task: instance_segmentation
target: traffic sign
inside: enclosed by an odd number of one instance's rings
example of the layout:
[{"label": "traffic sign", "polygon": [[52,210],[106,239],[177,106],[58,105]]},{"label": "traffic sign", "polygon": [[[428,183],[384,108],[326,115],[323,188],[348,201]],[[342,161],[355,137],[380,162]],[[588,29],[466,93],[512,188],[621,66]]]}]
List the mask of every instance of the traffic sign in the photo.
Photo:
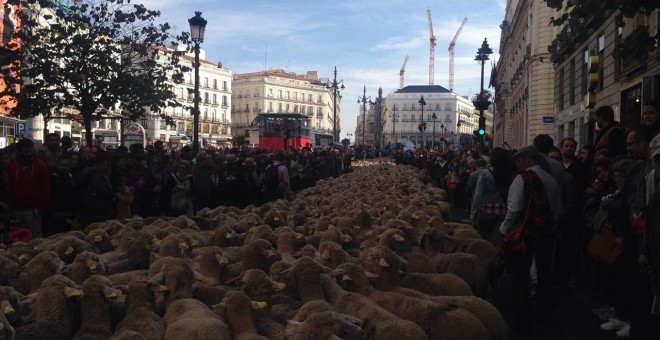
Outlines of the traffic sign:
[{"label": "traffic sign", "polygon": [[553,125],[554,123],[554,116],[543,116],[543,121],[544,125]]},{"label": "traffic sign", "polygon": [[27,127],[27,122],[25,121],[17,121],[15,127],[15,135],[18,136],[25,136],[27,133],[28,128]]}]

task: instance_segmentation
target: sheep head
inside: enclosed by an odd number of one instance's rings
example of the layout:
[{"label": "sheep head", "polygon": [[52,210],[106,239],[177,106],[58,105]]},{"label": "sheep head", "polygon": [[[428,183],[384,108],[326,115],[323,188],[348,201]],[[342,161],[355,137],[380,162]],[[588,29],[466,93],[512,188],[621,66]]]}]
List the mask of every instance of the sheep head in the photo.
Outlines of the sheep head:
[{"label": "sheep head", "polygon": [[[360,293],[366,296],[371,290],[371,286],[369,282],[369,278],[362,267],[355,263],[344,263],[336,268],[334,272],[336,276],[337,283],[345,290]],[[376,275],[370,273],[369,276]]]},{"label": "sheep head", "polygon": [[412,243],[407,239],[405,234],[402,230],[398,229],[388,229],[380,236],[379,245],[387,247],[396,252],[409,252],[412,248]]},{"label": "sheep head", "polygon": [[82,287],[83,293],[85,297],[101,297],[108,301],[116,299],[122,295],[121,291],[112,287],[111,281],[105,277],[100,275],[92,275],[83,283]]},{"label": "sheep head", "polygon": [[77,255],[70,267],[70,273],[69,275],[72,280],[78,284],[82,284],[87,278],[94,274],[105,274],[107,266],[104,260],[96,254],[91,252],[86,251]]},{"label": "sheep head", "polygon": [[214,245],[218,247],[229,247],[238,245],[236,232],[228,226],[222,226],[216,228],[214,234]]},{"label": "sheep head", "polygon": [[245,272],[242,277],[243,287],[243,291],[252,299],[258,301],[264,301],[270,303],[272,296],[279,290],[286,289],[286,284],[281,282],[274,282],[264,271],[257,269],[250,269]]},{"label": "sheep head", "polygon": [[260,269],[264,271],[268,271],[271,264],[281,259],[281,255],[273,247],[271,243],[263,239],[258,239],[243,245],[243,269]]},{"label": "sheep head", "polygon": [[302,339],[333,339],[356,340],[364,338],[364,333],[361,327],[362,322],[355,318],[346,315],[331,311],[324,311],[312,315],[303,322],[293,320],[289,320],[285,332],[286,338],[295,340]]},{"label": "sheep head", "polygon": [[340,245],[334,242],[330,241],[326,241],[321,244],[315,258],[318,263],[324,266],[334,269],[339,265],[347,261],[350,256],[343,249]]}]

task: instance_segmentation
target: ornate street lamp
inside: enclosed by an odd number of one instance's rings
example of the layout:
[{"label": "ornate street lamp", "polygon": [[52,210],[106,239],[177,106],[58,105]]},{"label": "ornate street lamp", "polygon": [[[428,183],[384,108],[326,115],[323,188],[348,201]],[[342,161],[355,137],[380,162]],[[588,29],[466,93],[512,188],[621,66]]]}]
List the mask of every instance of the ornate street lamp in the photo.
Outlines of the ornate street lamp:
[{"label": "ornate street lamp", "polygon": [[441,140],[444,148],[445,146],[446,148],[445,133],[445,128],[444,123],[441,123],[441,127],[440,127],[442,131],[442,135]]},{"label": "ornate street lamp", "polygon": [[345,88],[343,84],[343,80],[337,81],[337,69],[335,65],[334,72],[334,77],[333,82],[325,86],[329,89],[333,89],[333,143],[337,143],[339,140],[339,135],[337,131],[337,98],[339,89],[343,90]]},{"label": "ornate street lamp", "polygon": [[460,151],[461,147],[461,130],[460,132],[461,123],[459,120],[457,123],[457,137],[458,139],[456,143],[457,143]]},{"label": "ornate street lamp", "polygon": [[436,138],[435,137],[435,125],[437,117],[435,112],[434,112],[431,117],[433,121],[432,138],[432,148],[434,147],[434,143]]},{"label": "ornate street lamp", "polygon": [[425,148],[425,145],[424,132],[426,128],[426,124],[424,120],[424,107],[426,103],[423,96],[421,96],[420,100],[417,102],[420,104],[421,110],[421,121],[419,125],[418,124],[418,129],[421,133],[421,140],[422,148]]},{"label": "ornate street lamp", "polygon": [[369,95],[369,97],[366,96],[366,86],[365,84],[363,91],[363,95],[362,97],[358,97],[358,104],[361,103],[363,104],[363,113],[362,134],[362,145],[364,146],[366,143],[366,112],[367,114],[366,107],[366,103],[368,102],[371,104],[373,104]]},{"label": "ornate street lamp", "polygon": [[396,111],[396,104],[394,104],[393,107],[393,111],[391,115],[392,121],[392,129],[391,140],[392,142],[396,142],[395,129],[396,121],[399,116],[399,115]]},{"label": "ornate street lamp", "polygon": [[479,118],[478,130],[479,140],[480,147],[483,146],[483,137],[485,133],[485,123],[484,110],[487,109],[490,104],[485,96],[484,89],[484,65],[487,60],[489,60],[489,55],[493,53],[492,49],[488,46],[487,38],[485,38],[481,46],[478,50],[475,59],[477,61],[481,64],[481,81],[480,92],[474,104],[480,113]]},{"label": "ornate street lamp", "polygon": [[191,38],[194,44],[195,61],[193,66],[195,71],[194,86],[194,97],[193,120],[193,150],[195,154],[199,151],[200,144],[199,143],[199,117],[200,113],[199,104],[200,100],[199,87],[199,70],[200,66],[199,57],[200,50],[199,45],[203,40],[207,21],[201,17],[202,12],[196,10],[195,16],[189,19]]}]

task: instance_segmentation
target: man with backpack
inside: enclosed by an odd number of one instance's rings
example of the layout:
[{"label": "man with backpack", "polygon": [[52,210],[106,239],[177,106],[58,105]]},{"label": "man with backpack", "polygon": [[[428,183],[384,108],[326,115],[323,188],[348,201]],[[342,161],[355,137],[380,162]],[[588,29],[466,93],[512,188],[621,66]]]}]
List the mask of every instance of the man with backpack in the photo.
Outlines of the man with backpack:
[{"label": "man with backpack", "polygon": [[540,320],[551,324],[553,292],[553,281],[551,271],[553,249],[556,237],[557,225],[557,217],[562,209],[560,189],[556,180],[539,166],[541,154],[533,145],[521,149],[512,156],[519,173],[510,185],[507,201],[507,212],[504,220],[500,226],[500,232],[505,235],[516,230],[515,226],[522,225],[522,238],[524,245],[520,252],[506,254],[506,259],[512,279],[512,295],[511,300],[514,317],[514,326],[522,333],[528,333],[531,315],[529,290],[530,270],[534,259],[537,271],[537,291],[536,295]]},{"label": "man with backpack", "polygon": [[284,155],[283,151],[278,151],[275,155],[273,161],[266,167],[263,184],[263,189],[266,201],[273,201],[286,198],[286,195],[291,192],[289,172],[284,161]]}]

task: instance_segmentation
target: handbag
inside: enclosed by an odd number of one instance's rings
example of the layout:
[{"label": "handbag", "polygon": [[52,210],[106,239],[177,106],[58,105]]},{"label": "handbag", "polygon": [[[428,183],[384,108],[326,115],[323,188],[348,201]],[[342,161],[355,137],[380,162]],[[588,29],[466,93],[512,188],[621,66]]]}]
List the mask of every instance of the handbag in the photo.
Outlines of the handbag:
[{"label": "handbag", "polygon": [[500,247],[500,254],[505,256],[509,256],[519,254],[525,254],[527,251],[527,246],[523,237],[524,233],[524,227],[526,223],[528,215],[532,197],[532,193],[530,192],[527,205],[525,211],[525,215],[522,221],[515,224],[507,230],[507,233],[503,236]]},{"label": "handbag", "polygon": [[596,261],[607,264],[614,264],[621,253],[621,246],[617,241],[616,236],[612,231],[609,225],[605,224],[602,229],[593,235],[589,243],[587,248],[589,255],[593,257]]}]

